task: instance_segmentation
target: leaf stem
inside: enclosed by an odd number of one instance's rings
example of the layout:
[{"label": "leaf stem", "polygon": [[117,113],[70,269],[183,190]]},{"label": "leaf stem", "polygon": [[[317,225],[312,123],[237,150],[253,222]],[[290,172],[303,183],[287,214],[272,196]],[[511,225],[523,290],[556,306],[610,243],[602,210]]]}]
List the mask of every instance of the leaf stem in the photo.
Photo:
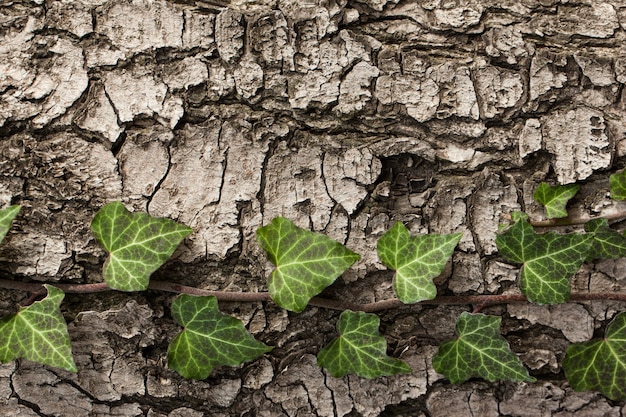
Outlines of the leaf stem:
[{"label": "leaf stem", "polygon": [[[543,220],[536,220],[530,219],[529,222],[534,227],[553,227],[573,225],[581,225],[595,219],[602,218],[606,219],[610,222],[619,220],[626,219],[626,212],[624,211],[617,212],[595,217],[574,217],[570,216],[562,218],[558,218]],[[501,217],[507,221],[511,221],[511,214],[506,214]]]},{"label": "leaf stem", "polygon": [[[213,291],[162,281],[151,281],[147,289],[199,296],[214,296],[221,302],[261,302],[272,301],[268,292],[235,292]],[[483,295],[472,295],[438,296],[434,299],[422,301],[414,305],[477,305],[481,309],[491,305],[529,302],[523,294],[485,294]],[[318,297],[314,297],[309,301],[309,305],[328,309],[360,311],[370,313],[402,307],[411,307],[398,299],[394,298],[365,304],[360,304]],[[55,283],[51,285],[60,289],[66,293],[77,293],[81,294],[114,291],[104,283],[81,284]],[[10,289],[29,292],[35,295],[43,295],[46,291],[43,283],[29,282],[23,282],[5,279],[0,279],[0,288]],[[569,301],[590,301],[597,300],[626,302],[626,293],[612,293],[574,293],[570,295]]]}]

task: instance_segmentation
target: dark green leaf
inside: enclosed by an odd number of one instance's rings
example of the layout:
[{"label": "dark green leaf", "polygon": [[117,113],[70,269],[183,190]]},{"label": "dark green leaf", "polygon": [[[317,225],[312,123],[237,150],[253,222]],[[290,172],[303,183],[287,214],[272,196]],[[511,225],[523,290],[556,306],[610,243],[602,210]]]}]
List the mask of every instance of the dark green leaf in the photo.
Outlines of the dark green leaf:
[{"label": "dark green leaf", "polygon": [[610,189],[610,194],[612,199],[620,201],[622,200],[626,200],[626,170],[622,172],[610,175],[609,181]]},{"label": "dark green leaf", "polygon": [[626,257],[626,238],[625,236],[610,228],[607,219],[603,218],[599,218],[590,221],[585,224],[585,230],[593,236],[593,242],[589,250],[586,260],[605,259],[617,259],[622,257]]},{"label": "dark green leaf", "polygon": [[361,257],[357,254],[351,251],[338,242],[334,241],[323,235],[300,228],[284,217],[276,217],[269,225],[257,229],[257,238],[261,248],[267,252],[269,260],[277,267],[270,276],[268,282],[268,289],[271,297],[280,306],[291,311],[299,312],[305,309],[309,300],[335,281],[344,271]]},{"label": "dark green leaf", "polygon": [[501,255],[510,261],[523,264],[520,271],[519,280],[519,286],[522,292],[530,301],[540,304],[554,304],[566,302],[569,298],[570,291],[569,278],[575,273],[586,258],[593,240],[592,235],[575,233],[569,234],[559,234],[552,232],[537,235],[528,221],[528,215],[517,212],[512,214],[514,224],[496,237],[496,244]]},{"label": "dark green leaf", "polygon": [[328,370],[332,376],[339,378],[351,373],[367,378],[373,378],[400,373],[410,373],[411,369],[404,361],[387,356],[386,351],[386,341],[379,333],[379,319],[376,315],[346,310],[341,315],[337,327],[340,335],[318,353],[318,365]]},{"label": "dark green leaf", "polygon": [[451,234],[430,234],[411,237],[407,228],[400,222],[396,222],[394,226],[385,233],[377,242],[377,249],[379,257],[385,266],[397,271],[394,277],[394,289],[400,300],[404,303],[414,303],[435,298],[437,289],[431,280],[440,275],[453,252],[462,235],[461,233]]},{"label": "dark green leaf", "polygon": [[219,312],[216,297],[198,297],[187,295],[181,295],[172,302],[172,318],[184,328],[171,342],[168,349],[168,366],[186,378],[201,380],[207,378],[214,368],[221,365],[234,366],[253,359],[273,349],[254,339],[247,331],[240,320]]},{"label": "dark green leaf", "polygon": [[498,381],[516,381],[535,382],[534,378],[530,377],[527,370],[516,355],[511,351],[508,342],[499,333],[501,318],[493,316],[463,312],[457,321],[456,328],[457,338],[442,344],[433,359],[433,366],[435,371],[446,376],[452,383],[459,384],[473,377],[483,378],[491,382]]},{"label": "dark green leaf", "polygon": [[66,323],[59,308],[64,296],[63,291],[52,286],[45,284],[48,294],[43,300],[36,302],[29,306],[20,308],[18,313],[5,317],[0,322],[0,362],[5,363],[18,358],[24,358],[42,364],[56,367],[75,372],[77,371],[72,355],[69,336]]},{"label": "dark green leaf", "polygon": [[111,254],[104,265],[103,271],[104,279],[111,288],[123,291],[143,291],[148,287],[150,275],[160,267],[172,254],[176,248],[185,237],[191,233],[192,229],[168,219],[153,217],[145,213],[130,213],[121,202],[114,202],[103,206],[93,219],[91,227],[96,240]]},{"label": "dark green leaf", "polygon": [[577,391],[599,391],[613,400],[626,400],[626,313],[619,313],[607,328],[604,339],[596,339],[580,344],[572,344],[568,348],[562,365],[566,376],[572,388]]},{"label": "dark green leaf", "polygon": [[19,205],[15,205],[6,208],[0,211],[0,242],[2,242],[8,231],[11,226],[12,222],[19,212],[21,207]]},{"label": "dark green leaf", "polygon": [[548,219],[555,218],[560,218],[567,217],[568,214],[566,208],[567,202],[572,198],[573,198],[580,188],[580,186],[575,184],[551,186],[544,182],[542,182],[535,191],[534,196],[535,201],[545,206],[546,216]]}]

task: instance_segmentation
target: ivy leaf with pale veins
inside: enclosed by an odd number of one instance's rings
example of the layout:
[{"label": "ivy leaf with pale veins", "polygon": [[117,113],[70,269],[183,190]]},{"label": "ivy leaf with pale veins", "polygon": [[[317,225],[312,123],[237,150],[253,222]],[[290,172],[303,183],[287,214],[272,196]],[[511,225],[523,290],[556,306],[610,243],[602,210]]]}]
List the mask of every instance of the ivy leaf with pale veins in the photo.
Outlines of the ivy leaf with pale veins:
[{"label": "ivy leaf with pale veins", "polygon": [[448,260],[451,256],[462,235],[461,233],[449,234],[431,234],[412,237],[406,227],[400,222],[396,222],[394,226],[385,233],[377,242],[378,255],[384,265],[396,271],[393,285],[398,298],[404,303],[416,303],[423,300],[429,300],[435,298],[437,289],[431,280],[441,274]]},{"label": "ivy leaf with pale veins", "polygon": [[626,200],[626,170],[622,172],[610,175],[609,179],[610,193],[612,199],[620,201],[622,200]]},{"label": "ivy leaf with pale veins", "polygon": [[257,239],[261,247],[268,255],[269,260],[277,267],[271,274],[268,281],[268,290],[272,299],[281,307],[294,312],[300,312],[305,309],[310,299],[318,294],[331,284],[347,269],[361,257],[339,243],[321,234],[312,232],[295,226],[290,220],[282,217],[276,217],[267,226],[261,227],[257,230]]},{"label": "ivy leaf with pale veins", "polygon": [[96,239],[110,255],[104,265],[103,272],[104,278],[109,287],[123,291],[143,291],[148,287],[150,275],[167,261],[181,241],[192,232],[191,228],[168,219],[153,217],[145,213],[130,213],[121,202],[113,202],[102,207],[91,222],[91,229]]},{"label": "ivy leaf with pale veins", "polygon": [[626,257],[626,236],[610,228],[607,219],[603,218],[599,218],[591,220],[585,224],[585,231],[589,233],[593,236],[593,242],[587,256],[586,260],[589,261],[597,259],[617,259],[622,257]]},{"label": "ivy leaf with pale veins", "polygon": [[558,218],[563,218],[568,216],[566,208],[567,202],[572,198],[573,198],[580,188],[580,186],[575,184],[551,186],[544,182],[542,182],[535,191],[534,196],[535,201],[541,204],[545,207],[546,215],[547,219]]},{"label": "ivy leaf with pale veins", "polygon": [[77,371],[72,355],[69,336],[66,323],[59,308],[64,297],[64,291],[49,285],[44,285],[49,294],[42,300],[35,302],[29,306],[20,308],[17,313],[4,317],[0,321],[0,362],[5,363],[18,358],[24,358],[42,364],[64,369],[73,372]]},{"label": "ivy leaf with pale veins", "polygon": [[10,206],[0,211],[0,241],[1,243],[8,231],[11,226],[12,222],[19,212],[21,207],[21,206],[17,205],[13,205],[15,206]]},{"label": "ivy leaf with pale veins", "polygon": [[247,331],[240,320],[220,312],[216,298],[212,296],[204,296],[200,297],[183,294],[177,297],[172,304],[172,316],[175,321],[184,327],[184,330],[177,334],[168,347],[168,366],[186,378],[201,380],[207,378],[215,367],[223,365],[234,366],[253,359],[273,349],[266,345],[254,339]]},{"label": "ivy leaf with pale veins", "polygon": [[619,313],[608,326],[603,339],[596,339],[583,343],[572,344],[568,348],[562,364],[566,377],[575,391],[599,391],[613,400],[626,400],[626,313]]},{"label": "ivy leaf with pale veins", "polygon": [[510,261],[523,264],[519,274],[519,286],[523,294],[532,302],[539,304],[556,304],[566,302],[569,298],[570,290],[569,277],[575,274],[585,259],[593,241],[593,236],[589,234],[574,233],[568,234],[559,234],[552,232],[537,235],[528,221],[528,217],[525,213],[515,212],[512,216],[514,224],[496,236],[496,245],[501,255]]},{"label": "ivy leaf with pale veins", "polygon": [[459,384],[473,377],[479,377],[491,382],[498,381],[514,381],[535,382],[534,378],[529,375],[527,370],[516,355],[510,349],[508,342],[499,333],[501,317],[463,312],[457,321],[456,326],[457,338],[442,344],[433,359],[433,366],[436,372],[442,374],[453,383]]},{"label": "ivy leaf with pale veins", "polygon": [[386,342],[379,332],[379,318],[374,314],[345,310],[341,315],[337,327],[340,335],[318,353],[318,365],[328,370],[333,377],[339,378],[351,373],[366,378],[373,378],[401,373],[408,373],[412,371],[409,365],[398,359],[390,357],[386,354]]}]

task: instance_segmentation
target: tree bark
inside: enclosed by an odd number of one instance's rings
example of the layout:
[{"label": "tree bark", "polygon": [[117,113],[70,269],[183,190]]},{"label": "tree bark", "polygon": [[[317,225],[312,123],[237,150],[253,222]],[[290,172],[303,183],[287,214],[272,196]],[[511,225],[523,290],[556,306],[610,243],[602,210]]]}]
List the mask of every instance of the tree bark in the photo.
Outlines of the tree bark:
[{"label": "tree bark", "polygon": [[[99,283],[105,254],[92,237],[88,225],[99,207],[119,199],[128,207],[181,221],[195,230],[154,278],[211,290],[263,292],[271,266],[255,241],[255,230],[279,215],[336,239],[363,256],[324,295],[364,304],[393,297],[391,274],[376,258],[376,240],[396,221],[403,221],[413,233],[464,233],[451,263],[436,281],[440,295],[514,293],[517,269],[496,255],[495,234],[504,215],[520,209],[539,219],[543,213],[531,197],[539,182],[583,184],[571,211],[578,216],[609,215],[626,207],[608,199],[608,175],[625,166],[624,104],[626,3],[620,2],[506,1],[297,0],[220,1],[112,0],[21,1],[0,4],[0,207],[20,203],[24,208],[0,249],[1,274],[14,280],[77,283]],[[620,302],[579,302],[549,307],[520,304],[492,306],[482,312],[503,316],[502,333],[538,381],[532,384],[469,382],[454,386],[432,370],[431,359],[440,343],[453,337],[456,317],[474,306],[408,306],[379,313],[390,354],[410,363],[414,373],[371,380],[350,376],[338,380],[317,366],[315,354],[335,336],[339,312],[310,306],[301,314],[288,313],[271,303],[221,303],[222,310],[241,319],[255,338],[276,347],[270,354],[236,368],[218,367],[206,381],[187,381],[166,367],[167,344],[180,329],[168,314],[172,295],[151,290],[140,294],[67,295],[62,308],[69,324],[77,375],[21,360],[0,366],[0,410],[10,416],[470,416],[622,416],[625,403],[610,401],[598,393],[575,393],[566,382],[559,364],[569,343],[586,341],[602,330],[610,318],[626,307]],[[626,269],[624,259],[585,264],[572,280],[573,292],[622,291]],[[21,291],[0,291],[0,314],[11,314],[29,295]]]}]

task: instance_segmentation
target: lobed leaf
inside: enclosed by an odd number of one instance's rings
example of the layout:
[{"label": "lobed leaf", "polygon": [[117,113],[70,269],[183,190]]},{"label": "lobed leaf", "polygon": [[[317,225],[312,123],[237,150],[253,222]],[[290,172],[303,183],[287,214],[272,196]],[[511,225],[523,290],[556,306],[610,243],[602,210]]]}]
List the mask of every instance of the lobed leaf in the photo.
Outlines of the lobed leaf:
[{"label": "lobed leaf", "polygon": [[4,209],[0,210],[0,241],[1,243],[11,226],[12,222],[19,212],[22,206],[17,205],[13,205],[15,206],[10,206]]},{"label": "lobed leaf", "polygon": [[565,235],[552,232],[537,235],[528,221],[528,216],[523,213],[517,212],[512,214],[514,224],[496,237],[496,244],[501,255],[510,261],[523,264],[519,274],[519,286],[523,294],[532,302],[540,304],[554,304],[566,302],[569,298],[570,291],[569,278],[577,271],[587,255],[593,241],[593,235],[574,233]]},{"label": "lobed leaf", "polygon": [[473,377],[479,377],[491,382],[498,381],[516,381],[535,382],[534,378],[529,376],[528,372],[519,359],[510,349],[508,342],[498,333],[502,317],[489,316],[482,314],[471,314],[464,311],[457,320],[456,327],[457,338],[442,344],[433,359],[433,366],[436,372],[442,374],[453,383],[459,384]]},{"label": "lobed leaf", "polygon": [[268,290],[272,299],[281,307],[294,312],[300,312],[305,309],[310,299],[322,291],[331,284],[347,269],[361,257],[339,243],[321,234],[312,232],[298,227],[286,218],[276,217],[267,226],[261,227],[257,230],[257,239],[261,247],[268,255],[269,260],[277,267],[271,274],[268,281]]},{"label": "lobed leaf", "polygon": [[542,182],[535,191],[534,196],[534,200],[545,207],[546,215],[547,219],[556,218],[561,218],[569,216],[566,209],[567,202],[572,198],[573,198],[580,188],[580,186],[575,184],[551,186],[544,182]]},{"label": "lobed leaf", "polygon": [[168,347],[168,366],[186,378],[202,380],[207,378],[215,367],[223,365],[236,366],[246,361],[251,360],[273,349],[254,339],[247,331],[240,320],[220,312],[216,298],[212,296],[204,297],[198,297],[184,294],[177,297],[172,304],[172,316],[177,323],[184,327],[184,330],[177,334]]},{"label": "lobed leaf", "polygon": [[378,255],[384,265],[396,271],[393,285],[398,298],[404,303],[416,303],[423,300],[429,300],[435,298],[437,291],[432,279],[441,274],[448,260],[451,256],[462,235],[461,233],[449,234],[430,234],[411,237],[407,228],[401,222],[397,222],[377,242]]},{"label": "lobed leaf", "polygon": [[585,231],[589,233],[593,236],[593,242],[585,260],[589,261],[599,259],[617,259],[622,257],[626,257],[626,236],[617,232],[609,227],[608,220],[604,218],[600,218],[591,220],[585,224]]},{"label": "lobed leaf", "polygon": [[64,291],[49,285],[44,285],[49,294],[42,300],[34,303],[27,307],[21,307],[17,313],[0,319],[0,362],[5,363],[18,358],[24,358],[42,364],[57,367],[76,373],[77,369],[72,356],[69,336],[66,323],[59,308],[64,296]]},{"label": "lobed leaf", "polygon": [[346,310],[341,315],[337,327],[340,335],[318,353],[318,365],[328,370],[333,377],[339,378],[351,373],[366,378],[373,378],[401,373],[408,373],[412,371],[409,365],[398,359],[387,356],[386,351],[386,341],[379,333],[379,319],[376,315]]},{"label": "lobed leaf", "polygon": [[610,193],[612,199],[620,201],[622,200],[626,200],[626,170],[622,172],[610,175],[609,179]]},{"label": "lobed leaf", "polygon": [[108,286],[114,289],[124,291],[142,291],[148,288],[150,275],[167,261],[181,241],[192,232],[191,228],[168,219],[153,217],[145,213],[130,213],[121,202],[113,202],[101,208],[92,221],[91,228],[96,239],[110,255],[103,266],[103,274]]},{"label": "lobed leaf", "polygon": [[626,400],[626,313],[619,313],[607,328],[604,338],[592,340],[585,343],[573,344],[569,346],[562,364],[566,377],[575,391],[599,391],[613,400]]}]

